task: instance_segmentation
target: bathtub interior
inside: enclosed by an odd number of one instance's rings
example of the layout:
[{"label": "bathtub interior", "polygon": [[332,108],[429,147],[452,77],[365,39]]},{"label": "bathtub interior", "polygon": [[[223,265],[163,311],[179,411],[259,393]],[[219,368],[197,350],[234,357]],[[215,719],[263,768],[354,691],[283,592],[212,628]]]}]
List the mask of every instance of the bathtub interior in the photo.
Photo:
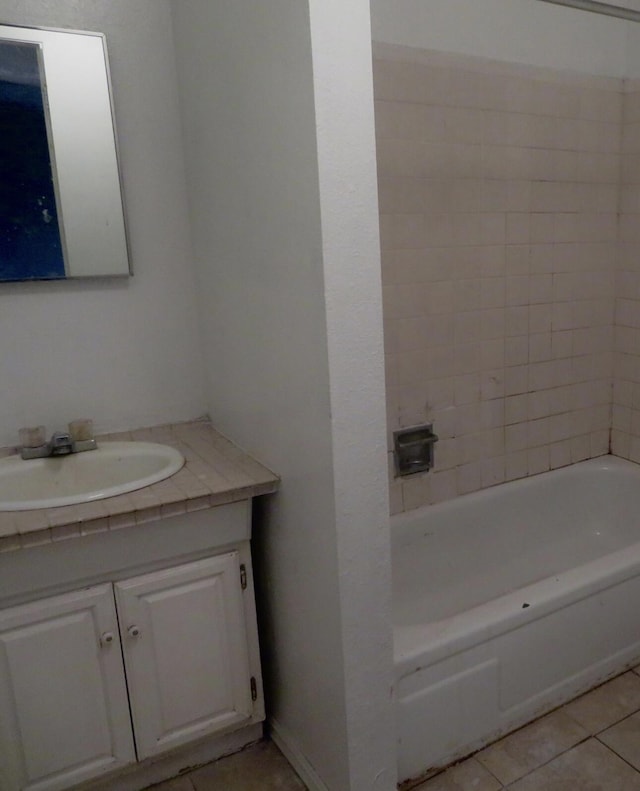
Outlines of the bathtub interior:
[{"label": "bathtub interior", "polygon": [[640,540],[636,519],[640,512],[640,467],[625,460],[605,456],[556,471],[499,486],[396,517],[392,521],[392,556],[394,624],[398,626],[438,621],[626,547]]}]

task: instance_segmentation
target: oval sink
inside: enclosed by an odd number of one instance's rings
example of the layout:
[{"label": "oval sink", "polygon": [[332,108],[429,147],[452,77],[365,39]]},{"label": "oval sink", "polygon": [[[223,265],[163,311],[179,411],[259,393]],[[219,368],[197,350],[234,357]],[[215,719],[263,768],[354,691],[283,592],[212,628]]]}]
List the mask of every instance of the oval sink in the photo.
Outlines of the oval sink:
[{"label": "oval sink", "polygon": [[156,443],[140,442],[103,442],[95,450],[67,455],[28,460],[24,460],[17,455],[0,459],[0,511],[16,511],[55,507],[93,501],[133,491],[165,479],[177,472],[184,465],[184,457],[172,447]]}]

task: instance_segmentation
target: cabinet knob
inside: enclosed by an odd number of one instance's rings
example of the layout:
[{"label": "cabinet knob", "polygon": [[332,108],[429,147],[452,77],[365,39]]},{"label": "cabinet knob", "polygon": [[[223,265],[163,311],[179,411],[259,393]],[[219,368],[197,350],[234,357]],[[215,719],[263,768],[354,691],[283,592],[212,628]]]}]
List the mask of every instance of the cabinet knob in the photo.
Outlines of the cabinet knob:
[{"label": "cabinet knob", "polygon": [[114,641],[114,634],[111,632],[106,632],[101,635],[101,636],[100,640],[102,645],[108,645]]},{"label": "cabinet knob", "polygon": [[131,637],[136,637],[140,634],[140,630],[138,626],[137,625],[133,625],[128,628],[128,635]]}]

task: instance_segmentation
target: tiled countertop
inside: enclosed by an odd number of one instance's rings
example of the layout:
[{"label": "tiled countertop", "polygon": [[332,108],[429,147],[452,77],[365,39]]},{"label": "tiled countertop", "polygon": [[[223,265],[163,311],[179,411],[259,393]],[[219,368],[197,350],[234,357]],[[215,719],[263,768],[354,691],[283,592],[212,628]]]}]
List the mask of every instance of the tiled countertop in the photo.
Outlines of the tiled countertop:
[{"label": "tiled countertop", "polygon": [[221,435],[207,421],[163,426],[99,436],[98,442],[135,440],[161,443],[172,446],[181,452],[186,462],[182,469],[168,479],[136,491],[84,504],[17,512],[0,512],[0,552],[7,552],[98,532],[117,529],[233,502],[276,491],[279,481],[277,476]]}]

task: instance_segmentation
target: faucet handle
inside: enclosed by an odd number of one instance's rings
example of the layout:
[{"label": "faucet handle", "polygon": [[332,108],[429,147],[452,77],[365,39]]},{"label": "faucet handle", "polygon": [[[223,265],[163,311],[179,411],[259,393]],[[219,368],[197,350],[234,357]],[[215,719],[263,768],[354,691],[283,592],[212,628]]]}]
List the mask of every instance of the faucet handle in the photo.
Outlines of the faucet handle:
[{"label": "faucet handle", "polygon": [[69,422],[68,426],[69,434],[74,442],[93,440],[94,436],[93,427],[93,421],[90,419],[77,419]]},{"label": "faucet handle", "polygon": [[47,444],[46,433],[46,429],[44,425],[41,425],[33,427],[23,427],[19,429],[19,438],[20,446],[24,448],[34,448],[41,447]]},{"label": "faucet handle", "polygon": [[72,421],[67,425],[72,442],[74,452],[79,452],[97,449],[97,443],[94,436],[93,423],[92,419],[77,419]]},{"label": "faucet handle", "polygon": [[73,446],[74,453],[78,453],[84,450],[94,450],[99,446],[93,434],[93,421],[88,418],[83,418],[78,420],[72,420],[69,424],[69,432]]}]

